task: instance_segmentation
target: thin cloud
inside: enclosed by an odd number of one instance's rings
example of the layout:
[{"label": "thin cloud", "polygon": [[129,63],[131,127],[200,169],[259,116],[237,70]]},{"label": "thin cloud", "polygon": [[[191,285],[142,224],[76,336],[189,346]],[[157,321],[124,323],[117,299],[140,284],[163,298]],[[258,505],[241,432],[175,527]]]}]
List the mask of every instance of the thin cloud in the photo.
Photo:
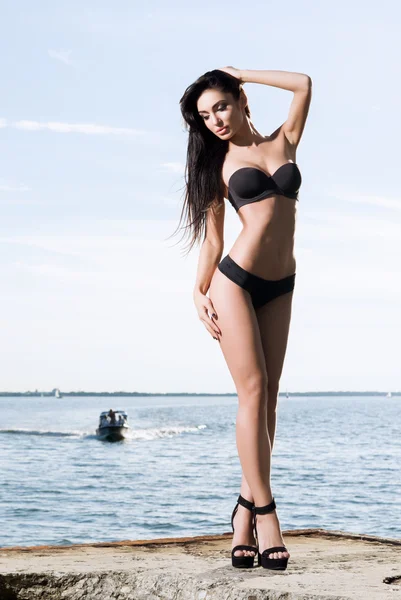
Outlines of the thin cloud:
[{"label": "thin cloud", "polygon": [[184,173],[185,169],[185,165],[183,163],[177,162],[168,162],[166,163],[162,163],[162,167],[169,171],[171,171],[175,173]]},{"label": "thin cloud", "polygon": [[0,128],[4,128],[7,127],[7,123],[6,119],[0,119]]},{"label": "thin cloud", "polygon": [[72,62],[69,57],[72,51],[70,50],[56,50],[48,49],[48,54],[50,57],[60,61],[68,65],[72,65]]},{"label": "thin cloud", "polygon": [[[52,223],[44,222],[40,232],[1,238],[4,259],[0,271],[10,290],[5,297],[7,318],[5,333],[18,347],[35,342],[31,321],[38,313],[43,321],[45,341],[38,350],[40,376],[46,381],[52,356],[51,333],[56,326],[58,335],[68,341],[63,347],[63,359],[79,370],[79,362],[90,356],[85,374],[99,385],[104,381],[97,365],[104,359],[104,337],[108,335],[118,344],[120,355],[112,352],[109,371],[112,383],[104,384],[104,389],[115,389],[121,378],[118,370],[120,357],[128,353],[138,366],[143,389],[150,384],[149,355],[163,364],[162,380],[166,389],[174,390],[174,363],[180,361],[188,372],[206,356],[206,367],[220,383],[219,392],[230,390],[230,378],[222,379],[213,370],[220,359],[212,354],[210,337],[196,322],[190,297],[197,258],[196,252],[183,261],[178,247],[170,247],[171,240],[166,241],[177,221],[106,219],[99,221],[93,219],[61,222],[56,232]],[[299,238],[300,264],[297,298],[294,308],[293,344],[288,355],[287,369],[291,374],[289,386],[308,389],[314,363],[323,357],[318,380],[338,389],[348,377],[355,376],[355,388],[363,389],[366,378],[372,372],[368,385],[373,388],[383,385],[395,388],[396,372],[397,342],[393,326],[399,322],[400,285],[397,278],[397,254],[381,242],[373,246],[371,232],[367,232],[362,244],[352,236],[352,222],[346,230],[355,246],[340,254],[337,233],[331,248],[316,244],[316,232],[325,233],[324,219],[331,221],[335,211],[325,217],[322,209],[319,222],[314,221],[305,238],[305,222],[302,227],[304,240]],[[20,385],[25,366],[24,354],[14,374],[12,357],[3,351],[3,370],[15,385]],[[189,357],[173,330],[177,320],[185,323],[185,339],[195,340],[195,352]],[[22,314],[15,305],[14,297],[29,281],[36,288]],[[165,331],[155,352],[149,333],[149,315],[153,315],[152,329]],[[114,302],[119,309],[111,320],[103,318]],[[71,308],[71,296],[79,298],[79,312]],[[165,290],[163,303],[158,305],[160,285]],[[70,342],[78,335],[82,341],[80,348]],[[372,353],[372,349],[380,348],[380,360]],[[297,366],[302,356],[306,357],[300,370]],[[127,277],[128,272],[135,272],[135,277]],[[369,259],[365,256],[370,243]],[[190,377],[182,385],[190,385]],[[52,285],[52,296],[47,292]],[[132,344],[133,335],[138,343]]]},{"label": "thin cloud", "polygon": [[[380,242],[382,250],[386,245],[387,250],[390,245],[394,245],[394,254],[398,255],[396,250],[399,244],[399,237],[400,225],[397,219],[384,218],[384,215],[376,216],[359,214],[355,215],[328,211],[320,212],[316,210],[312,212],[305,211],[302,216],[303,222],[300,228],[299,235],[310,241],[322,240],[326,242],[330,240],[335,240],[338,242],[340,237],[343,244],[348,243],[354,245],[359,243],[359,241],[364,240],[369,248],[371,247],[371,241],[379,237],[384,239]],[[341,251],[342,247],[338,247],[337,253]]]},{"label": "thin cloud", "polygon": [[24,192],[31,191],[31,188],[23,184],[9,184],[2,182],[0,182],[0,192]]},{"label": "thin cloud", "polygon": [[363,194],[352,193],[352,194],[330,195],[335,197],[340,198],[349,202],[361,204],[377,206],[383,208],[387,208],[394,209],[400,211],[401,209],[401,199],[392,198],[388,198],[383,196],[379,196]]},{"label": "thin cloud", "polygon": [[82,123],[76,124],[57,122],[43,122],[22,120],[14,123],[13,126],[17,129],[27,131],[35,131],[48,130],[60,133],[81,133],[89,135],[121,135],[134,136],[146,134],[147,132],[130,128],[124,128],[93,124],[91,123]]}]

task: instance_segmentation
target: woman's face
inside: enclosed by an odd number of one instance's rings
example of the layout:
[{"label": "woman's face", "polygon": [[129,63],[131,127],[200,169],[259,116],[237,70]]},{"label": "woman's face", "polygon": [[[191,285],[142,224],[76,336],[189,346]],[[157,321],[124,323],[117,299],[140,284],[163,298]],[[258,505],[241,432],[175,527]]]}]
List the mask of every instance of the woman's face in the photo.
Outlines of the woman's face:
[{"label": "woman's face", "polygon": [[204,91],[199,98],[197,102],[197,109],[199,114],[204,121],[206,127],[218,137],[222,139],[230,139],[240,128],[244,120],[244,116],[242,94],[239,100],[236,102],[231,93],[223,92],[213,88]]}]

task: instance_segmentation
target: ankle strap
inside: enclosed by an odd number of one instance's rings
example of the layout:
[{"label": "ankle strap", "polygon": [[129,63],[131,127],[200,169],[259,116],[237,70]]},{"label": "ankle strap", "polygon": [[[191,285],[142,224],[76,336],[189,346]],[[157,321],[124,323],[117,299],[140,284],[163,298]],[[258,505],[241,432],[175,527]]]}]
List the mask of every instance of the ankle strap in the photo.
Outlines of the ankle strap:
[{"label": "ankle strap", "polygon": [[249,510],[251,510],[252,511],[254,507],[254,503],[251,502],[247,500],[240,494],[239,494],[237,502]]},{"label": "ankle strap", "polygon": [[266,514],[272,512],[276,507],[275,501],[273,496],[272,502],[270,504],[260,507],[254,506],[254,510],[253,508],[255,514]]}]

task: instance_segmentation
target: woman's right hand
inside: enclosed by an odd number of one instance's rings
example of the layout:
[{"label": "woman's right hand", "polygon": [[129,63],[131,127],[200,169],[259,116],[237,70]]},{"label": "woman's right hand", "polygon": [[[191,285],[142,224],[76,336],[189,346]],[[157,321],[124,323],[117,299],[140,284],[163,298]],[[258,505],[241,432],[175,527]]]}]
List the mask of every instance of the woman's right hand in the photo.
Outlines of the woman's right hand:
[{"label": "woman's right hand", "polygon": [[[221,331],[214,319],[217,319],[217,315],[210,298],[206,295],[199,291],[194,291],[193,295],[194,301],[198,314],[200,320],[202,321],[206,328],[213,337],[215,339],[219,340],[219,336],[221,335]],[[209,316],[208,311],[211,315],[211,317]]]},{"label": "woman's right hand", "polygon": [[241,84],[242,82],[241,75],[241,71],[238,69],[231,66],[227,66],[225,67],[217,69],[224,72],[225,72],[235,77],[240,80]]}]

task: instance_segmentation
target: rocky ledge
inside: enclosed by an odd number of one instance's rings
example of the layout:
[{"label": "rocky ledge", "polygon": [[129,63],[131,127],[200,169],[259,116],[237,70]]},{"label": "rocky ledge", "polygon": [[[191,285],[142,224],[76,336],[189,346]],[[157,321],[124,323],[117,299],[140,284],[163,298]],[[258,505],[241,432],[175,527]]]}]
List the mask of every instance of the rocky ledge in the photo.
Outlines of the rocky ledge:
[{"label": "rocky ledge", "polygon": [[315,599],[340,600],[385,600],[401,597],[401,540],[317,529],[283,531],[285,542],[291,554],[287,570],[283,572],[276,572],[257,567],[253,569],[237,569],[232,567],[230,558],[231,534],[185,538],[174,538],[56,546],[0,548],[0,600],[143,600],[310,600]]}]

